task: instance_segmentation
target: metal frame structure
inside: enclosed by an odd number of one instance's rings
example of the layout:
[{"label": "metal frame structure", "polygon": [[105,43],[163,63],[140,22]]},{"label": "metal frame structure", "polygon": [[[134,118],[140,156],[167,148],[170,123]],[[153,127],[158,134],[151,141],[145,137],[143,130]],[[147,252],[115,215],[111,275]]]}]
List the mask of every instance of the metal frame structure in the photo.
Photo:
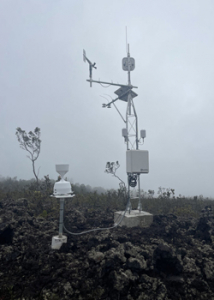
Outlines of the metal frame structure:
[{"label": "metal frame structure", "polygon": [[[95,65],[95,62],[93,65],[91,62],[86,56],[85,50],[83,50],[83,60],[89,62],[89,71],[90,71],[89,75],[90,79],[87,80],[92,88],[92,83],[106,84],[120,87],[115,93],[118,97],[106,104],[103,104],[103,107],[111,108],[111,104],[113,104],[122,118],[126,125],[126,130],[127,134],[125,137],[126,144],[127,146],[127,150],[138,150],[140,141],[138,137],[138,119],[133,99],[134,97],[139,96],[132,90],[138,87],[131,84],[131,71],[133,71],[135,67],[135,62],[134,58],[130,57],[129,45],[128,43],[127,52],[127,57],[123,58],[122,63],[122,67],[124,71],[127,71],[128,75],[128,85],[121,84],[117,84],[110,82],[98,81],[92,79],[92,69]],[[124,119],[115,104],[116,100],[121,100],[127,102],[126,114],[126,118]],[[140,173],[137,173],[138,181],[138,195],[139,199],[138,204],[138,210],[141,211],[142,209],[141,197],[140,184]],[[130,174],[127,174],[128,188],[128,196],[129,200],[127,205],[129,213],[132,209],[130,199],[130,191],[129,178]]]}]

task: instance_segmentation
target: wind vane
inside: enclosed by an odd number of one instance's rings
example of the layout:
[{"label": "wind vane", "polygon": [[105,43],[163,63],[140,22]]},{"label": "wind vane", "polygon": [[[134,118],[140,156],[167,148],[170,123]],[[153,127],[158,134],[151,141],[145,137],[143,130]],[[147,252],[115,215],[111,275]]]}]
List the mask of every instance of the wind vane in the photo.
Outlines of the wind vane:
[{"label": "wind vane", "polygon": [[89,71],[90,83],[90,87],[92,87],[92,68],[98,69],[97,68],[96,66],[95,68],[96,63],[94,63],[92,64],[90,60],[86,57],[86,53],[84,49],[83,52],[83,57],[84,63],[86,60],[89,64]]}]

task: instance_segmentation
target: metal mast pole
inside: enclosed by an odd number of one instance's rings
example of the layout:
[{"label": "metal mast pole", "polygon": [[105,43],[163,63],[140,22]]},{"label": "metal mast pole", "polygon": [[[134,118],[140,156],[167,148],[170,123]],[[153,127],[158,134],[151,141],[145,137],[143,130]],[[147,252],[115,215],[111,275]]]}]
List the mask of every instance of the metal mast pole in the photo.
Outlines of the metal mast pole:
[{"label": "metal mast pole", "polygon": [[[126,117],[126,127],[128,135],[127,138],[127,150],[139,149],[138,128],[138,119],[133,100],[132,96],[131,91],[129,91],[127,104]],[[131,82],[130,71],[131,63],[129,49],[129,43],[128,45],[127,61],[128,67],[128,85],[131,86]],[[138,180],[138,195],[139,199],[138,204],[138,208],[137,208],[140,212],[142,209],[141,197],[140,184],[140,174],[137,174]],[[130,193],[129,176],[127,173],[128,187],[129,207],[129,212],[131,208]]]},{"label": "metal mast pole", "polygon": [[[92,77],[92,68],[96,68],[94,63],[93,65],[91,62],[86,56],[85,50],[83,50],[83,60],[89,62],[89,71],[90,69],[89,75],[90,79],[86,81],[90,81],[90,86],[92,86],[92,82],[102,84],[107,84],[115,86],[121,86],[115,93],[118,97],[106,104],[103,104],[103,107],[107,107],[110,108],[112,103],[115,106],[115,102],[120,99],[121,100],[127,102],[126,115],[125,121],[121,115],[119,111],[119,113],[123,120],[126,124],[126,132],[125,139],[127,146],[127,151],[132,150],[139,150],[138,127],[138,119],[133,100],[137,95],[132,89],[138,87],[132,86],[131,81],[131,77],[130,73],[135,69],[135,62],[134,58],[130,57],[129,44],[125,43],[127,44],[127,57],[122,59],[122,66],[123,70],[128,72],[128,83],[127,85],[101,81],[93,80]],[[141,211],[142,209],[141,199],[140,182],[140,173],[136,173],[133,175],[137,175],[138,181],[138,195],[139,199],[138,204],[138,210]],[[129,180],[130,178],[130,174],[127,174],[128,188],[128,202],[127,207],[130,213],[132,209],[130,199],[130,184]],[[118,110],[119,110],[115,107]]]}]

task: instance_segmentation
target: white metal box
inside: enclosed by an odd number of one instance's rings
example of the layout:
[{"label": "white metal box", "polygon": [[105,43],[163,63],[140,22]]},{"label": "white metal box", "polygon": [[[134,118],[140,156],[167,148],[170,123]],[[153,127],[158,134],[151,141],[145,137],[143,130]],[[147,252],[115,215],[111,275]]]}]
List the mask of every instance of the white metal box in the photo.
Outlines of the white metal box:
[{"label": "white metal box", "polygon": [[126,152],[126,172],[129,173],[149,173],[149,152],[146,150],[129,150],[127,151]]}]

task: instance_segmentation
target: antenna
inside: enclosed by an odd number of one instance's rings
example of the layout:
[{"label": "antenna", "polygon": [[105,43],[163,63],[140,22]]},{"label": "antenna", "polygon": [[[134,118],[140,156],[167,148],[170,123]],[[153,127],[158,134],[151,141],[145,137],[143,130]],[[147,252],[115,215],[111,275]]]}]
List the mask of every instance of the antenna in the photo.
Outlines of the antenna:
[{"label": "antenna", "polygon": [[127,40],[127,25],[126,28],[126,52],[128,53]]}]

